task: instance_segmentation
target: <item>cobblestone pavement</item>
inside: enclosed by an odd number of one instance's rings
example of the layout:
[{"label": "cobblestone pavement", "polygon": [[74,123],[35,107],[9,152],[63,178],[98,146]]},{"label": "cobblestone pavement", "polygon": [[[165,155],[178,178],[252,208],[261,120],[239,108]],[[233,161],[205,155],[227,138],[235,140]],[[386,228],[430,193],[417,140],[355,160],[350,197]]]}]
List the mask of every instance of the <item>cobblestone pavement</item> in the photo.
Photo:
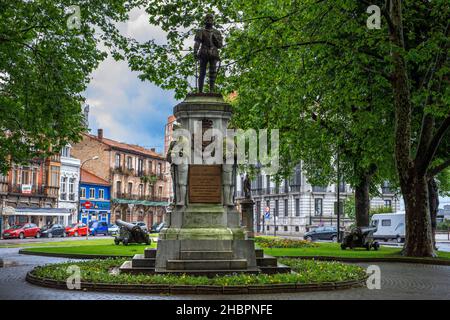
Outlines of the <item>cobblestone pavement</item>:
[{"label": "cobblestone pavement", "polygon": [[[18,254],[18,248],[10,249],[0,249],[0,258],[5,262],[5,267],[0,269],[0,300],[17,299],[35,299],[94,300],[133,299],[144,300],[179,299],[210,299],[231,300],[236,299],[240,300],[253,299],[261,300],[270,299],[279,299],[283,300],[296,299],[381,299],[450,299],[450,266],[437,266],[416,264],[394,263],[377,263],[381,270],[381,290],[370,290],[366,288],[357,288],[324,292],[293,293],[266,295],[190,295],[177,296],[165,295],[124,294],[97,292],[89,292],[49,289],[31,285],[25,281],[26,273],[38,265],[68,261],[68,259],[22,255]],[[359,264],[365,267],[369,264]]]}]

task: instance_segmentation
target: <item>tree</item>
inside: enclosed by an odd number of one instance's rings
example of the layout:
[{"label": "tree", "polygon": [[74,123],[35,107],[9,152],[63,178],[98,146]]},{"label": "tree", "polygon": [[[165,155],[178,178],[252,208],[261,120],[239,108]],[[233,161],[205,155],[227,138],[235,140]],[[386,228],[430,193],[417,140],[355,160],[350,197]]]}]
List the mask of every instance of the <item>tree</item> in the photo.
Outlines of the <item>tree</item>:
[{"label": "tree", "polygon": [[[201,1],[188,2],[168,1],[160,3],[149,0],[150,23],[157,24],[168,32],[168,42],[162,46],[152,42],[134,45],[128,56],[132,69],[142,71],[141,78],[155,82],[165,88],[175,88],[179,98],[189,89],[188,75],[193,73],[193,57],[183,45],[193,31],[178,32],[200,21],[206,10],[215,11],[226,32],[222,66],[225,70],[218,79],[224,91],[237,90],[239,95],[236,121],[241,126],[279,128],[283,143],[280,148],[285,172],[301,157],[310,173],[317,173],[317,180],[333,177],[333,159],[337,152],[343,155],[346,176],[354,179],[353,185],[357,186],[362,177],[368,177],[360,188],[365,191],[372,178],[373,167],[380,180],[391,175],[391,165],[395,162],[396,176],[390,179],[399,183],[404,198],[406,211],[406,239],[404,254],[410,256],[434,256],[427,184],[430,172],[448,167],[448,159],[436,164],[436,153],[450,127],[448,72],[449,68],[448,51],[448,3],[444,0],[423,1],[415,0],[358,1],[344,0],[330,2],[319,0],[287,1]],[[381,25],[373,29],[366,28],[367,8],[373,5],[379,5]],[[361,192],[360,198],[366,198],[366,192]],[[396,160],[391,161],[385,150]]]},{"label": "tree", "polygon": [[68,10],[74,2],[68,0],[10,1],[0,0],[0,129],[0,172],[6,173],[12,163],[25,163],[35,157],[44,157],[54,153],[70,141],[75,142],[80,139],[80,134],[84,129],[81,123],[81,106],[84,100],[82,95],[90,79],[90,74],[106,56],[106,51],[98,49],[101,42],[114,53],[120,48],[126,48],[127,39],[121,36],[115,26],[114,22],[127,20],[127,13],[131,8],[140,5],[143,1],[78,1],[81,19],[78,27],[76,21],[76,12]]}]

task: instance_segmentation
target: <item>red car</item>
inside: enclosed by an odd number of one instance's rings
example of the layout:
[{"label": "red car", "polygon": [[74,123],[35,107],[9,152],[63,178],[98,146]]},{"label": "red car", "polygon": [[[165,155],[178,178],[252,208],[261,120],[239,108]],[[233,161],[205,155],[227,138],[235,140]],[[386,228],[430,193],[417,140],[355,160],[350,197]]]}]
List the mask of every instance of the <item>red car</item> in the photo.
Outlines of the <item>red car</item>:
[{"label": "red car", "polygon": [[82,236],[86,236],[87,230],[88,229],[86,225],[82,223],[74,223],[71,225],[66,227],[65,230],[67,236],[76,236],[74,237]]},{"label": "red car", "polygon": [[8,229],[3,232],[3,238],[5,239],[9,239],[16,238],[23,239],[29,237],[33,237],[38,238],[41,236],[40,229],[36,224],[30,223],[26,223],[28,224],[20,225],[15,225]]}]

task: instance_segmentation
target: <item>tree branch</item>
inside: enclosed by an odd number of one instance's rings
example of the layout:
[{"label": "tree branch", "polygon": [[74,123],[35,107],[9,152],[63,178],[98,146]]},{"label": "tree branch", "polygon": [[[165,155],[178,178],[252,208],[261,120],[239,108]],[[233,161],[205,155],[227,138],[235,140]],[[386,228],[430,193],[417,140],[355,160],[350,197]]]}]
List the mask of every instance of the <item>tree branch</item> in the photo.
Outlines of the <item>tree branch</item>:
[{"label": "tree branch", "polygon": [[433,159],[436,152],[443,137],[447,131],[450,127],[450,113],[449,113],[440,126],[437,131],[433,138],[431,140],[424,157],[422,163],[421,161],[419,169],[422,174],[426,173],[430,164]]}]

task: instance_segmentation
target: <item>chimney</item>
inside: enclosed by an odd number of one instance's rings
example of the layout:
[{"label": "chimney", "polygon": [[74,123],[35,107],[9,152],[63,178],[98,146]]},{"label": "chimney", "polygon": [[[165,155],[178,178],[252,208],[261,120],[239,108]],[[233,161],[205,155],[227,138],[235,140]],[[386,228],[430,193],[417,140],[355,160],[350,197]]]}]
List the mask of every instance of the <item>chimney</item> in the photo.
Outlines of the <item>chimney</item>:
[{"label": "chimney", "polygon": [[101,140],[103,139],[103,129],[98,129],[98,139]]}]

